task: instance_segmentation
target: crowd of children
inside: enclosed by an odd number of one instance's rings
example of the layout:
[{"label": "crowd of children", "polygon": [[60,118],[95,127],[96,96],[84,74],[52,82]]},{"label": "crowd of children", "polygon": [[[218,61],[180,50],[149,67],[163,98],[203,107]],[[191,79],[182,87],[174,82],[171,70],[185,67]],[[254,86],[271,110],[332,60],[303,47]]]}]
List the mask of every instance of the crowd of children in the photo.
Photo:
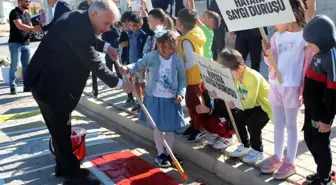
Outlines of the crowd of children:
[{"label": "crowd of children", "polygon": [[[125,12],[122,16],[120,25],[114,27],[108,32],[103,35],[103,39],[120,48],[120,56],[123,66],[115,70],[124,74],[130,73],[138,96],[144,104],[161,132],[165,132],[165,138],[169,146],[173,147],[175,132],[185,126],[184,117],[181,101],[185,100],[190,118],[190,125],[183,134],[189,142],[195,142],[205,137],[208,144],[219,150],[224,150],[233,143],[234,129],[227,108],[230,107],[242,143],[231,154],[231,156],[241,158],[245,163],[252,164],[263,161],[259,167],[263,173],[272,173],[276,179],[285,179],[295,173],[295,159],[298,146],[298,123],[297,119],[301,105],[305,105],[304,138],[309,150],[312,154],[317,165],[317,173],[306,177],[311,185],[324,185],[331,184],[330,174],[332,162],[329,136],[336,109],[336,33],[334,24],[327,16],[317,16],[307,23],[305,19],[307,8],[303,0],[289,0],[297,21],[276,26],[276,30],[269,43],[263,40],[262,45],[265,51],[265,61],[269,66],[269,82],[258,72],[246,66],[243,55],[234,49],[225,49],[214,54],[212,46],[215,30],[222,24],[221,15],[211,11],[207,11],[199,18],[192,0],[188,0],[186,8],[179,11],[176,18],[172,18],[161,9],[155,8],[148,12],[146,2],[142,0],[142,8],[137,12]],[[194,52],[211,60],[215,55],[218,63],[231,70],[244,110],[239,110],[230,102],[225,102],[217,97],[215,92],[208,92],[205,88],[198,66],[194,56]],[[270,119],[274,124],[274,156],[264,161],[262,135],[262,130]],[[160,133],[154,131],[154,138],[157,151],[157,157],[154,161],[161,167],[168,167],[172,166],[172,160],[166,153]],[[283,78],[283,84],[278,83],[273,66],[269,64],[269,51],[275,56],[277,66]],[[140,106],[136,105],[133,111],[139,111],[139,119],[145,121],[150,125]],[[284,155],[285,129],[288,137],[287,150]],[[129,94],[126,104],[134,104],[133,95]],[[107,65],[112,69],[113,61],[108,61]]]}]

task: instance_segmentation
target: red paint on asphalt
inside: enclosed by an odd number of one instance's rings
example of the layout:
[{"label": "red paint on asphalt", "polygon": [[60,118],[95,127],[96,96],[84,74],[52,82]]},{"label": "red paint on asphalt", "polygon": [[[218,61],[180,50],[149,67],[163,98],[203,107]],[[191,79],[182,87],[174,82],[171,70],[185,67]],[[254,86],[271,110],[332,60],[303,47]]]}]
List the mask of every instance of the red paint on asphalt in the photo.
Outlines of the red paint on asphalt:
[{"label": "red paint on asphalt", "polygon": [[163,172],[158,168],[135,155],[130,151],[122,151],[124,152],[113,153],[101,156],[91,161],[91,163],[97,167],[101,171],[105,173],[115,184],[120,185],[147,185],[151,184],[174,185],[183,185],[168,175]]}]

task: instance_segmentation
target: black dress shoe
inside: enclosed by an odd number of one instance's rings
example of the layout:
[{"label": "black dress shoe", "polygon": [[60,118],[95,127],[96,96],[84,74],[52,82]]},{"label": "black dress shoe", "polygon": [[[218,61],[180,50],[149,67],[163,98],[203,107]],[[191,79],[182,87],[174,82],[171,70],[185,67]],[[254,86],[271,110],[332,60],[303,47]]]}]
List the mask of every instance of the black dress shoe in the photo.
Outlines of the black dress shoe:
[{"label": "black dress shoe", "polygon": [[[82,177],[88,177],[90,175],[90,171],[88,169],[82,168],[80,169],[79,170],[79,176]],[[65,176],[62,172],[57,166],[55,169],[55,176],[58,177],[63,177]]]},{"label": "black dress shoe", "polygon": [[23,92],[31,92],[31,90],[25,87],[23,88]]},{"label": "black dress shoe", "polygon": [[16,88],[12,88],[11,87],[10,92],[12,95],[16,95],[17,93]]},{"label": "black dress shoe", "polygon": [[92,179],[88,177],[76,177],[74,178],[66,178],[63,183],[63,185],[100,185],[100,181],[96,179]]},{"label": "black dress shoe", "polygon": [[93,90],[92,93],[95,98],[99,97],[98,96],[98,91]]}]

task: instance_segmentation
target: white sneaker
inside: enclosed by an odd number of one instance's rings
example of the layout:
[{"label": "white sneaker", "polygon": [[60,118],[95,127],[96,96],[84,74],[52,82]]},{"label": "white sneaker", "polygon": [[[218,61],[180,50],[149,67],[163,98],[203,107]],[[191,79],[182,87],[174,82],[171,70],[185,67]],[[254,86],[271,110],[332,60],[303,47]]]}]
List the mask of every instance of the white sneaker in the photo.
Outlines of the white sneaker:
[{"label": "white sneaker", "polygon": [[204,130],[200,131],[196,136],[196,139],[197,141],[204,138],[205,136],[206,138],[206,134]]},{"label": "white sneaker", "polygon": [[200,140],[206,136],[205,131],[201,130],[203,131],[196,130],[194,131],[192,132],[194,133],[191,133],[187,140],[188,142],[193,143],[191,142],[196,142]]},{"label": "white sneaker", "polygon": [[264,157],[263,152],[259,152],[253,149],[252,149],[248,152],[248,156],[247,154],[242,160],[244,160],[242,161],[248,164],[254,164],[263,159]]},{"label": "white sneaker", "polygon": [[216,143],[218,136],[215,134],[207,133],[206,136],[206,140],[208,145],[214,145]]},{"label": "white sneaker", "polygon": [[215,143],[213,146],[214,148],[219,150],[224,149],[225,149],[229,146],[233,144],[232,139],[233,138],[219,138]]},{"label": "white sneaker", "polygon": [[235,151],[231,153],[231,157],[241,157],[247,154],[248,154],[248,153],[250,149],[251,148],[245,148],[244,145],[239,145]]}]

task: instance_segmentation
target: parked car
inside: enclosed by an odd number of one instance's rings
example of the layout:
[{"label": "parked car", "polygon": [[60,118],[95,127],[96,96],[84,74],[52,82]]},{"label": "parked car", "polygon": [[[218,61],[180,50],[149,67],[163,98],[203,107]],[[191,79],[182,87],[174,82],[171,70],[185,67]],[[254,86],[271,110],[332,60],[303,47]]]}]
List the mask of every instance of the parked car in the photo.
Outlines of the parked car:
[{"label": "parked car", "polygon": [[[30,35],[30,39],[33,41],[38,41],[42,40],[43,37],[45,33],[43,32],[39,33],[33,33]],[[40,13],[38,14],[36,14],[31,17],[31,21],[33,26],[39,25],[40,24],[39,21],[42,14]]]}]

